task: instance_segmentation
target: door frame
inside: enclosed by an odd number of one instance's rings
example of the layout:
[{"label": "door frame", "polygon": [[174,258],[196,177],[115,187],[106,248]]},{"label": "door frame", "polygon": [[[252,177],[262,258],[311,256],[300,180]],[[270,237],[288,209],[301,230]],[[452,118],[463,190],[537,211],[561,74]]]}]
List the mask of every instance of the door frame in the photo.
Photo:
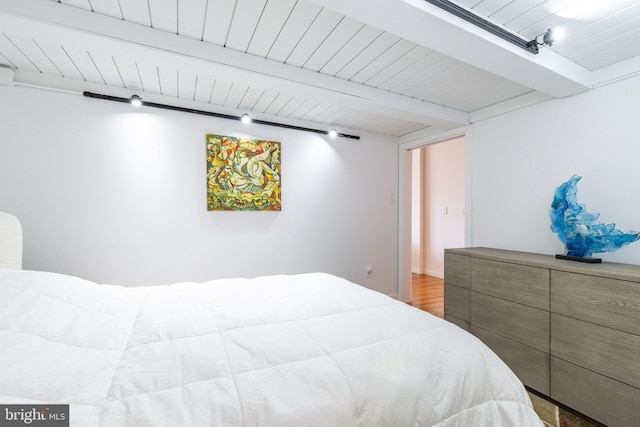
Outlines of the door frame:
[{"label": "door frame", "polygon": [[472,147],[470,143],[470,126],[447,131],[426,137],[399,137],[398,154],[398,269],[398,299],[404,302],[411,302],[411,168],[411,150],[458,137],[464,137],[465,153],[465,246],[471,246],[471,185],[469,161]]}]

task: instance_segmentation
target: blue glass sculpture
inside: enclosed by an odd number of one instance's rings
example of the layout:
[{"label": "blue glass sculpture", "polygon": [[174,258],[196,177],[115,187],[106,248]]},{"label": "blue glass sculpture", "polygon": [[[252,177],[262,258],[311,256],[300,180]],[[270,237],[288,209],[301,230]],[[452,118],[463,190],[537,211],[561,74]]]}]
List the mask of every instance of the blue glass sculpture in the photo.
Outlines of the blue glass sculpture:
[{"label": "blue glass sculpture", "polygon": [[592,214],[587,212],[585,206],[577,203],[577,183],[582,177],[575,175],[556,189],[553,202],[550,209],[551,229],[565,245],[566,255],[557,257],[589,262],[599,262],[599,259],[591,258],[593,253],[606,252],[613,252],[624,246],[640,239],[640,233],[633,231],[625,233],[615,228],[615,224],[605,224],[596,222],[600,214]]}]

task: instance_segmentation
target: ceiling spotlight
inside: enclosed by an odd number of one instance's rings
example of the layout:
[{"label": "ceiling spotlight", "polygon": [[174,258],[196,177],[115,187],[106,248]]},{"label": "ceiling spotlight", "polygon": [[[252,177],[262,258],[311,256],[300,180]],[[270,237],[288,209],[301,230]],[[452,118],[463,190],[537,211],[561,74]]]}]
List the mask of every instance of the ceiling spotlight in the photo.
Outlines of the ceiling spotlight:
[{"label": "ceiling spotlight", "polygon": [[328,136],[332,138],[336,138],[338,134],[337,130],[336,129],[332,129],[328,131]]},{"label": "ceiling spotlight", "polygon": [[[532,40],[527,43],[527,48],[534,53],[538,53],[539,49],[538,46],[552,46],[554,43],[562,38],[564,34],[562,30],[556,30],[548,29],[546,32],[537,36]],[[542,41],[538,41],[540,37],[542,37]]]},{"label": "ceiling spotlight", "polygon": [[129,101],[133,106],[138,107],[142,105],[142,98],[137,95],[132,95],[129,99]]},{"label": "ceiling spotlight", "polygon": [[553,29],[548,29],[548,30],[543,36],[543,42],[545,45],[552,46],[556,41],[560,41],[564,36],[564,31],[561,29],[551,30]]},{"label": "ceiling spotlight", "polygon": [[242,115],[240,119],[243,123],[250,123],[251,121],[251,117],[247,114],[246,113]]}]

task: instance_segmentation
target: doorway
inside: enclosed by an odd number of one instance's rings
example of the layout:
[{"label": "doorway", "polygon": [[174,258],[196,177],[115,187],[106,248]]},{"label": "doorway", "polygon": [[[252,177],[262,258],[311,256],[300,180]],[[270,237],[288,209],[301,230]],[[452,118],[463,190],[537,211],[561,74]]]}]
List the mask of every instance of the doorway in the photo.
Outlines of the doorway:
[{"label": "doorway", "polygon": [[[433,143],[410,150],[411,163],[410,196],[410,252],[411,290],[409,294],[414,298],[416,294],[413,289],[413,283],[420,287],[426,281],[435,284],[436,289],[432,291],[439,295],[443,293],[442,286],[444,275],[444,248],[465,247],[465,144],[464,135]],[[439,313],[442,309],[437,305],[431,308]]]}]

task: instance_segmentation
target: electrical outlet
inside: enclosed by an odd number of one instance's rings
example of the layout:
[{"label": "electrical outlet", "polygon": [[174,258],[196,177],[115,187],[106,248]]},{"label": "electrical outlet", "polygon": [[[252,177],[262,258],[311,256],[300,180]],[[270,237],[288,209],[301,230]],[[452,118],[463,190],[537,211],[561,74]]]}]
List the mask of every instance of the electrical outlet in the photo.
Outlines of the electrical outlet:
[{"label": "electrical outlet", "polygon": [[366,269],[366,276],[367,278],[371,278],[373,275],[373,268],[371,266],[367,266]]}]

